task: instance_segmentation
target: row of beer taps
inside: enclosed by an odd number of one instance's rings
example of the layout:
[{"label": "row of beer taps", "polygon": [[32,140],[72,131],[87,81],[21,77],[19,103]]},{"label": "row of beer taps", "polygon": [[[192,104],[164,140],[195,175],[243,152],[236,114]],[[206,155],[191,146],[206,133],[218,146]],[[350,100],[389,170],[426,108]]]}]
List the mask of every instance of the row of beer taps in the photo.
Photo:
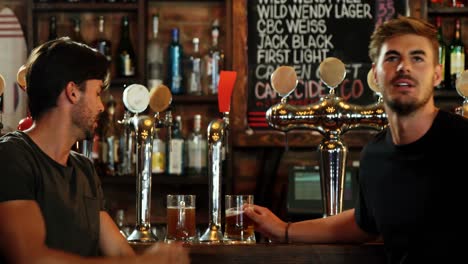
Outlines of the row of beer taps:
[{"label": "row of beer taps", "polygon": [[[132,243],[152,243],[159,240],[151,231],[151,217],[152,151],[153,135],[156,128],[167,128],[169,138],[172,125],[172,112],[171,107],[172,95],[169,89],[164,84],[153,88],[149,91],[145,86],[138,84],[133,84],[124,89],[122,98],[126,108],[135,115],[126,117],[119,122],[132,131],[135,136],[137,162],[135,167],[136,181],[136,224],[134,229],[126,239]],[[221,229],[221,187],[223,168],[223,162],[226,158],[228,146],[228,142],[230,99],[236,78],[236,72],[228,71],[222,71],[220,75],[218,93],[219,110],[223,114],[222,118],[215,119],[209,123],[207,131],[208,145],[208,164],[209,206],[210,214],[208,227],[204,234],[198,241],[208,243],[216,243],[223,240]],[[139,115],[149,106],[156,113],[153,117],[146,115]],[[165,111],[165,115],[161,114]]]},{"label": "row of beer taps", "polygon": [[[272,128],[285,131],[301,128],[317,131],[324,137],[318,147],[324,217],[340,213],[342,208],[345,167],[347,155],[347,148],[340,136],[350,130],[359,129],[367,129],[382,130],[387,124],[386,116],[381,98],[372,104],[363,106],[350,104],[335,94],[335,89],[344,79],[346,75],[345,66],[341,60],[331,57],[324,60],[319,67],[320,80],[330,91],[317,102],[309,105],[292,105],[287,102],[289,96],[295,89],[298,81],[294,68],[287,66],[278,67],[271,75],[271,85],[282,97],[281,102],[269,108],[266,113],[267,121]],[[166,86],[160,85],[149,90],[144,85],[133,84],[124,89],[122,99],[128,111],[120,122],[127,132],[128,147],[135,143],[135,149],[127,151],[130,161],[133,150],[138,160],[135,165],[136,185],[136,226],[126,239],[133,243],[151,243],[159,240],[151,231],[151,207],[152,147],[154,131],[158,128],[167,128],[169,138],[172,125],[172,94]],[[219,243],[224,239],[221,230],[221,188],[223,173],[223,161],[229,153],[229,116],[232,92],[237,76],[234,71],[222,71],[220,75],[218,100],[221,117],[211,121],[207,127],[208,150],[209,221],[207,229],[199,239],[200,243]],[[463,104],[457,112],[468,117],[468,71],[464,71],[457,81],[457,91],[464,99]],[[26,90],[25,67],[21,67],[17,76],[17,83]],[[377,94],[381,94],[370,70],[368,77],[368,85]],[[148,106],[155,112],[154,116],[142,114]],[[0,96],[5,86],[4,78],[0,76]]]}]

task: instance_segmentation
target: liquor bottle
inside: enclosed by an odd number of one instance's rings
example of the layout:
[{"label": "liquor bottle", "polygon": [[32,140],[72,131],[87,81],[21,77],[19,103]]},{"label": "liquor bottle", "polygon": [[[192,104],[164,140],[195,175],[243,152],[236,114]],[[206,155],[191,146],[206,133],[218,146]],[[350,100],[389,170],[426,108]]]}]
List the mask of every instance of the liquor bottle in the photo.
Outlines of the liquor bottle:
[{"label": "liquor bottle", "polygon": [[182,47],[179,42],[179,28],[173,28],[171,32],[172,37],[172,41],[169,46],[168,55],[169,55],[168,62],[168,80],[167,82],[172,93],[176,95],[183,93],[183,86],[182,88],[183,80],[183,62],[182,64],[183,56],[183,51]]},{"label": "liquor bottle", "polygon": [[116,175],[117,166],[119,161],[118,151],[119,143],[118,129],[116,128],[115,111],[115,107],[116,103],[111,95],[106,105],[107,120],[106,125],[103,129],[103,138],[101,144],[102,161],[105,168],[105,175],[112,176]]},{"label": "liquor bottle", "polygon": [[117,51],[117,65],[118,75],[121,77],[130,77],[135,76],[136,68],[136,58],[135,54],[130,38],[130,31],[129,20],[128,16],[123,16],[121,22],[121,35],[119,45]]},{"label": "liquor bottle", "polygon": [[56,16],[50,16],[49,19],[49,32],[48,39],[49,41],[52,40],[56,39],[58,37],[57,32],[57,27]]},{"label": "liquor bottle", "polygon": [[207,166],[207,141],[202,132],[201,131],[201,115],[198,114],[194,116],[194,125],[193,130],[190,134],[186,141],[187,159],[187,173],[190,175],[205,175]]},{"label": "liquor bottle", "polygon": [[446,45],[443,38],[442,23],[441,17],[439,15],[436,19],[437,34],[437,38],[439,43],[439,47],[438,51],[439,51],[438,61],[441,66],[442,70],[441,75],[442,79],[440,84],[435,88],[439,89],[444,89],[446,85],[445,84],[445,76],[446,70],[445,72],[446,64],[446,54],[447,50]]},{"label": "liquor bottle", "polygon": [[223,67],[224,58],[224,54],[222,50],[218,47],[219,27],[219,23],[217,19],[213,23],[211,32],[212,38],[212,45],[207,54],[205,55],[204,60],[205,71],[204,72],[204,82],[208,90],[207,93],[210,94],[217,94],[218,90],[219,74]]},{"label": "liquor bottle", "polygon": [[150,90],[155,87],[156,87],[163,82],[163,51],[161,43],[158,37],[159,20],[159,16],[160,15],[156,14],[152,16],[152,36],[148,43],[147,50],[148,72],[148,81],[147,85]]},{"label": "liquor bottle", "polygon": [[[118,168],[118,175],[131,175],[134,171],[134,163],[132,162],[135,148],[134,143],[134,134],[133,130],[129,126],[124,123],[120,123],[121,129],[120,127],[121,132],[119,142],[119,150],[118,150],[120,162]],[[126,110],[124,113],[123,120],[128,120],[132,117],[130,111]]]},{"label": "liquor bottle", "polygon": [[116,212],[115,218],[114,220],[121,233],[125,238],[129,236],[127,235],[130,235],[130,231],[131,231],[127,224],[126,216],[125,215],[125,211],[122,209],[118,209]]},{"label": "liquor bottle", "polygon": [[166,145],[164,141],[159,135],[160,129],[156,127],[154,134],[153,144],[152,149],[152,173],[159,174],[161,174],[165,172],[166,158]]},{"label": "liquor bottle", "polygon": [[167,173],[170,175],[182,175],[184,172],[184,139],[182,135],[182,124],[181,115],[176,115],[174,125],[172,131],[171,138],[168,144],[168,150],[166,151],[167,155]]},{"label": "liquor bottle", "polygon": [[203,94],[202,93],[201,77],[202,61],[201,56],[199,50],[199,39],[194,37],[192,42],[194,46],[193,53],[190,57],[189,60],[188,71],[187,92],[188,94],[199,95]]},{"label": "liquor bottle", "polygon": [[111,61],[112,60],[111,55],[111,42],[106,38],[105,31],[105,21],[104,16],[99,16],[98,19],[98,34],[97,38],[94,42],[93,45],[100,53],[104,54],[109,61]]},{"label": "liquor bottle", "polygon": [[449,2],[449,6],[454,7],[464,7],[464,1],[462,0],[450,0]]},{"label": "liquor bottle", "polygon": [[460,74],[464,71],[465,67],[465,52],[464,45],[462,41],[461,32],[461,27],[460,20],[458,17],[455,22],[455,32],[454,37],[450,45],[450,73],[451,89],[455,89],[456,80]]},{"label": "liquor bottle", "polygon": [[81,21],[79,17],[72,18],[73,24],[72,40],[77,41],[75,42],[85,43],[81,33]]}]

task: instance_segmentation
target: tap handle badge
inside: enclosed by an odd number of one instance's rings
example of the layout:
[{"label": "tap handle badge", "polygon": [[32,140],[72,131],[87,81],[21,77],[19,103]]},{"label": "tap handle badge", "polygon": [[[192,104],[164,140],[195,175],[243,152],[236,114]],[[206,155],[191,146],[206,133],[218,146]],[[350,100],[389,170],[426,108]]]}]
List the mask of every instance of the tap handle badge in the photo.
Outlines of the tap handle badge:
[{"label": "tap handle badge", "polygon": [[331,89],[330,93],[333,93],[333,91],[344,79],[346,75],[346,71],[345,66],[343,62],[337,58],[333,57],[329,57],[322,61],[319,67],[319,76],[322,82],[330,89]]},{"label": "tap handle badge", "polygon": [[231,100],[232,92],[236,81],[237,73],[238,72],[232,71],[221,71],[220,74],[218,86],[218,101],[219,111],[223,113],[230,112]]},{"label": "tap handle badge", "polygon": [[272,87],[282,98],[286,97],[294,91],[296,87],[298,82],[296,73],[294,68],[290,66],[280,66],[271,74],[270,79]]},{"label": "tap handle badge", "polygon": [[0,96],[3,94],[5,86],[5,82],[4,78],[0,73]]},{"label": "tap handle badge", "polygon": [[150,90],[149,97],[150,95],[149,104],[150,108],[155,112],[162,112],[166,110],[170,105],[172,101],[172,95],[169,88],[166,86],[162,84],[159,85],[154,87]]},{"label": "tap handle badge", "polygon": [[148,89],[144,86],[139,84],[132,84],[125,88],[122,96],[123,102],[127,109],[131,112],[137,114],[143,112],[148,106],[150,101],[150,97]]},{"label": "tap handle badge", "polygon": [[22,90],[25,91],[26,91],[27,84],[26,83],[26,73],[27,69],[25,65],[23,65],[18,69],[17,76],[17,83]]},{"label": "tap handle badge", "polygon": [[463,97],[465,99],[467,99],[468,95],[468,70],[464,70],[459,76],[456,81],[456,89],[459,95]]}]

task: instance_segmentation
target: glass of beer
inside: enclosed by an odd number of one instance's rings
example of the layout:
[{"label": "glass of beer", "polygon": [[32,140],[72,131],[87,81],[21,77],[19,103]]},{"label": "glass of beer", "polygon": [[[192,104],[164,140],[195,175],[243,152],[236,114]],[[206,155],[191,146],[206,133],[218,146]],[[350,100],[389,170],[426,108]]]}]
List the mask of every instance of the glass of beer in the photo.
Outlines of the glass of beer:
[{"label": "glass of beer", "polygon": [[167,224],[165,242],[168,243],[179,241],[190,243],[197,242],[196,223],[196,215],[195,211],[196,207],[195,205],[196,197],[195,195],[178,195],[169,194],[167,197]]},{"label": "glass of beer", "polygon": [[243,213],[245,209],[254,204],[254,199],[253,195],[225,195],[225,221],[224,242],[230,244],[256,244],[254,229],[254,222]]}]

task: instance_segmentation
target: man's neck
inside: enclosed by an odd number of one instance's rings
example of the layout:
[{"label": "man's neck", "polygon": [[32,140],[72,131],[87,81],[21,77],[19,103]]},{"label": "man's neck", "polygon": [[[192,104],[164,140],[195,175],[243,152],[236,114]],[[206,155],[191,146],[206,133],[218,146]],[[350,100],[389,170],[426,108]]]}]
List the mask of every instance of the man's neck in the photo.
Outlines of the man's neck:
[{"label": "man's neck", "polygon": [[432,104],[427,104],[413,112],[408,115],[402,116],[390,110],[386,106],[386,110],[388,117],[388,121],[392,136],[393,143],[397,145],[403,145],[408,144],[414,142],[423,136],[430,128],[437,114],[439,109]]},{"label": "man's neck", "polygon": [[72,136],[72,133],[70,127],[70,120],[69,120],[60,117],[64,115],[57,116],[52,113],[47,113],[47,116],[42,117],[34,123],[33,127],[29,130],[25,131],[41,150],[58,163],[66,167],[71,147],[76,142],[76,138]]}]

